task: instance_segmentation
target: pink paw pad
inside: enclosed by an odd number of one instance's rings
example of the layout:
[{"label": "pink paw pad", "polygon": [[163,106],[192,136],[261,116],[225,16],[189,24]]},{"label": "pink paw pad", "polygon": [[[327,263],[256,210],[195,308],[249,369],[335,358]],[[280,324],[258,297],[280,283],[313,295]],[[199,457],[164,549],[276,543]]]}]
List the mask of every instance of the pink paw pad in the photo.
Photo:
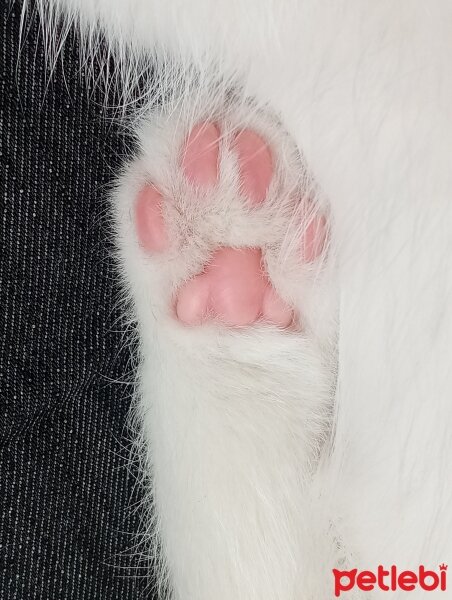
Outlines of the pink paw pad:
[{"label": "pink paw pad", "polygon": [[273,175],[273,165],[271,151],[263,140],[258,134],[246,128],[235,137],[234,147],[238,155],[241,184],[241,190],[248,198],[252,205],[258,205],[264,201]]},{"label": "pink paw pad", "polygon": [[163,252],[168,246],[168,241],[166,229],[162,212],[162,197],[159,191],[154,187],[147,185],[142,189],[138,195],[135,207],[135,221],[138,239],[142,247],[147,250],[153,252]]},{"label": "pink paw pad", "polygon": [[220,133],[218,127],[212,123],[201,123],[194,127],[191,131],[186,141],[182,154],[181,163],[182,169],[188,181],[193,184],[200,187],[210,187],[216,185],[218,178],[218,169],[219,141]]},{"label": "pink paw pad", "polygon": [[236,326],[250,325],[261,318],[281,327],[286,327],[292,322],[293,316],[292,310],[276,294],[262,268],[262,252],[258,249],[243,249],[221,248],[214,255],[203,273],[190,280],[180,289],[176,304],[176,314],[180,321],[188,325],[197,325],[209,318],[218,319],[227,325]]}]

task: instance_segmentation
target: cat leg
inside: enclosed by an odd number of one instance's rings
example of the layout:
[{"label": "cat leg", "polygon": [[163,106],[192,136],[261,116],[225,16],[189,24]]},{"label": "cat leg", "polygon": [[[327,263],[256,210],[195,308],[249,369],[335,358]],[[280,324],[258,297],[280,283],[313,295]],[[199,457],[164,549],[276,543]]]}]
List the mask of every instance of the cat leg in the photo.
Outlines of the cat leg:
[{"label": "cat leg", "polygon": [[231,105],[204,115],[186,111],[177,114],[155,113],[144,119],[140,129],[141,154],[131,163],[121,179],[114,199],[121,265],[134,302],[141,346],[140,395],[137,409],[145,447],[146,470],[153,475],[149,490],[155,510],[154,529],[149,534],[161,549],[165,564],[160,574],[161,581],[167,580],[175,600],[295,600],[302,597],[310,534],[307,490],[329,432],[334,383],[334,301],[325,291],[333,269],[329,251],[328,207],[310,176],[297,147],[275,119],[245,106]]}]

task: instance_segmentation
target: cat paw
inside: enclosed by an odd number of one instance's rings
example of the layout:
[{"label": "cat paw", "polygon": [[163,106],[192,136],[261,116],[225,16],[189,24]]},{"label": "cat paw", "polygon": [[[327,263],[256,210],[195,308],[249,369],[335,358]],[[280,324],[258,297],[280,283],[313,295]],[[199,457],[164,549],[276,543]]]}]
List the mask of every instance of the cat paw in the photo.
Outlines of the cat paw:
[{"label": "cat paw", "polygon": [[304,318],[300,302],[327,255],[328,237],[327,217],[316,201],[314,187],[294,146],[282,135],[272,143],[261,133],[250,127],[240,128],[226,119],[202,121],[183,134],[168,124],[166,148],[170,147],[169,129],[172,138],[181,140],[159,168],[146,168],[140,175],[146,179],[131,196],[133,232],[128,233],[142,258],[156,274],[161,292],[165,289],[166,303],[161,309],[185,326],[198,326],[211,322],[227,327],[241,327],[264,324],[281,328],[301,329]]},{"label": "cat paw", "polygon": [[335,305],[328,209],[295,144],[275,119],[232,105],[223,112],[193,119],[191,107],[170,115],[154,114],[140,127],[140,154],[125,170],[114,197],[120,261],[134,309],[140,343],[139,398],[136,409],[142,438],[149,444],[142,453],[152,477],[152,502],[158,518],[152,518],[168,571],[175,597],[201,600],[243,598],[266,600],[297,597],[300,581],[300,567],[305,561],[306,505],[306,490],[329,432],[335,373]]}]

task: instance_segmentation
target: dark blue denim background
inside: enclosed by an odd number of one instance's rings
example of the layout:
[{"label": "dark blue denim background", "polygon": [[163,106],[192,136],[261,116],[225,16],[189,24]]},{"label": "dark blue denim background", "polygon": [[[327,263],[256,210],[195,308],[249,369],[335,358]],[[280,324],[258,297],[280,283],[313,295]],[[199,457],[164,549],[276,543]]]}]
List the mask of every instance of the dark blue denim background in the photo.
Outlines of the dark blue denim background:
[{"label": "dark blue denim background", "polygon": [[150,597],[148,584],[131,550],[139,516],[130,512],[130,506],[139,501],[134,479],[125,466],[127,439],[126,418],[131,387],[113,382],[130,379],[130,355],[118,320],[117,293],[108,229],[107,189],[126,145],[113,121],[105,114],[103,92],[90,89],[81,73],[76,41],[69,37],[51,79],[45,64],[43,43],[37,19],[27,19],[22,48],[19,44],[21,2],[0,1],[0,199],[0,600],[123,600]]}]

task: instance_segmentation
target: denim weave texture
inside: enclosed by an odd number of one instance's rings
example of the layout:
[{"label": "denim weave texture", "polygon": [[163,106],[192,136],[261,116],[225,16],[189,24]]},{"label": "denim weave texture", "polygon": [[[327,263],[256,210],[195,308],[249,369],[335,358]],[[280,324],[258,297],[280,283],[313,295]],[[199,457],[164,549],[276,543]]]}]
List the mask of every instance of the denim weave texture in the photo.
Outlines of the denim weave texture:
[{"label": "denim weave texture", "polygon": [[75,35],[66,40],[54,69],[46,64],[42,32],[31,1],[20,37],[22,3],[0,0],[0,196],[1,200],[0,239],[0,600],[132,600],[152,597],[142,567],[134,554],[134,534],[139,528],[139,511],[131,510],[140,502],[140,492],[133,473],[127,466],[130,433],[126,425],[132,389],[130,350],[121,320],[109,225],[108,190],[128,145],[114,119],[108,119],[105,94],[84,76]]}]

